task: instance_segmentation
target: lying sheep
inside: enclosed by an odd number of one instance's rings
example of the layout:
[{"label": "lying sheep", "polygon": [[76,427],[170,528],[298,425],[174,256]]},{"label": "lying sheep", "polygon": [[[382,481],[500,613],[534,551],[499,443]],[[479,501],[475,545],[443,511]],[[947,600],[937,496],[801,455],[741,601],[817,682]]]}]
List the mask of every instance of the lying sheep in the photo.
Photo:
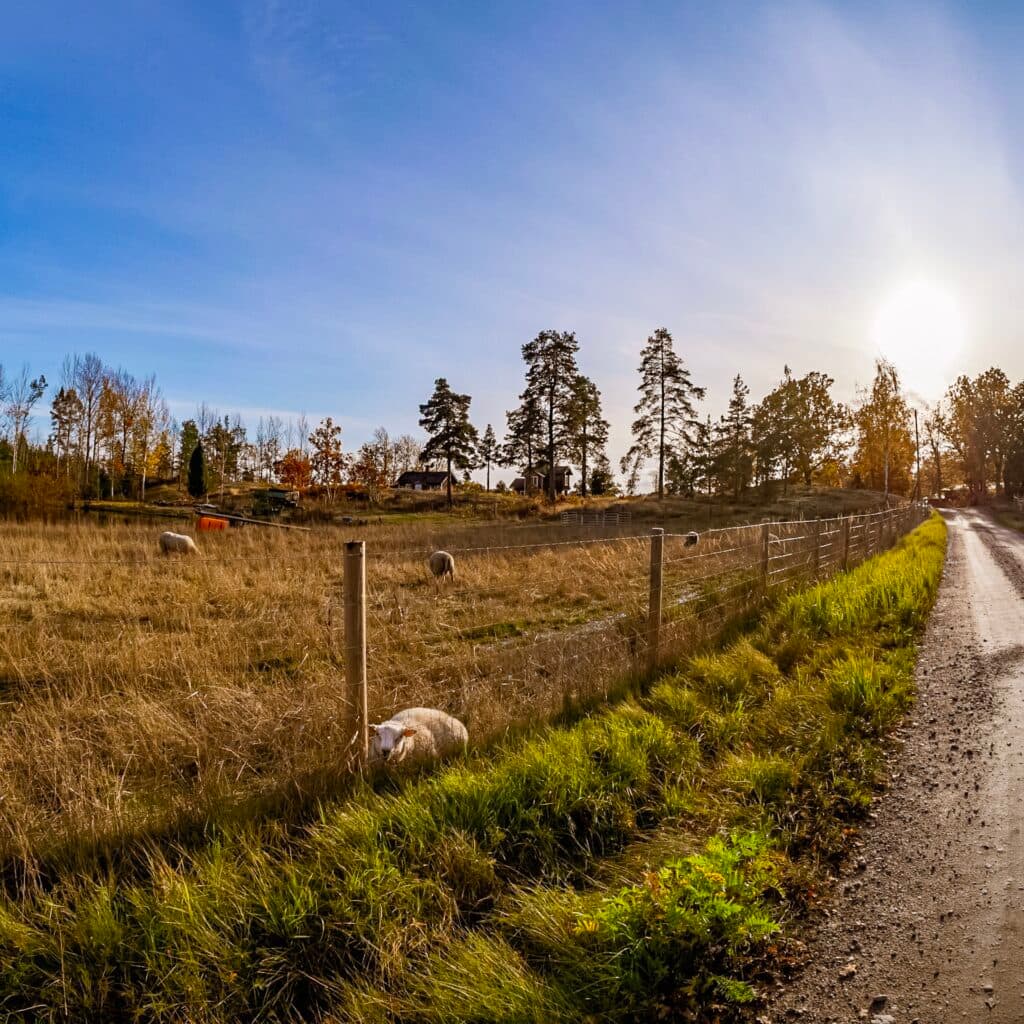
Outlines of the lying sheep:
[{"label": "lying sheep", "polygon": [[168,531],[161,534],[159,538],[159,546],[162,554],[167,555],[172,553],[191,554],[200,555],[199,550],[193,539],[189,536]]},{"label": "lying sheep", "polygon": [[684,535],[684,547],[695,546],[699,540],[699,533],[692,531]]},{"label": "lying sheep", "polygon": [[370,764],[409,765],[434,761],[449,754],[465,751],[468,741],[468,732],[464,724],[449,714],[436,709],[414,707],[398,712],[385,722],[371,726]]},{"label": "lying sheep", "polygon": [[429,557],[428,562],[430,570],[435,578],[439,578],[442,581],[449,577],[454,583],[455,575],[455,562],[453,556],[449,553],[445,551],[436,551]]}]

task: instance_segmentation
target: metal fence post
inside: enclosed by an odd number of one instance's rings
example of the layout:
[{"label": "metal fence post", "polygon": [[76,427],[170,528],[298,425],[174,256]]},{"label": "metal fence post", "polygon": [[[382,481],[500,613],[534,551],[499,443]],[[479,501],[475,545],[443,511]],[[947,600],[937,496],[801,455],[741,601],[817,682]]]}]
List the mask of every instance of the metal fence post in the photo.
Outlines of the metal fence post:
[{"label": "metal fence post", "polygon": [[353,541],[345,543],[343,590],[346,692],[349,714],[347,734],[356,738],[356,759],[360,765],[365,765],[369,754],[365,586],[365,541]]},{"label": "metal fence post", "polygon": [[821,541],[821,528],[822,522],[820,518],[814,519],[813,534],[813,545],[812,578],[818,580],[820,569]]},{"label": "metal fence post", "polygon": [[842,523],[842,567],[843,571],[847,571],[849,567],[850,537],[851,527],[851,518],[848,516],[843,518]]},{"label": "metal fence post", "polygon": [[660,629],[662,612],[664,529],[655,527],[651,534],[649,596],[647,632],[647,671],[652,672],[657,668],[660,650]]},{"label": "metal fence post", "polygon": [[771,535],[770,531],[771,523],[766,521],[762,526],[761,547],[761,577],[763,589],[767,592],[770,556],[770,545]]}]

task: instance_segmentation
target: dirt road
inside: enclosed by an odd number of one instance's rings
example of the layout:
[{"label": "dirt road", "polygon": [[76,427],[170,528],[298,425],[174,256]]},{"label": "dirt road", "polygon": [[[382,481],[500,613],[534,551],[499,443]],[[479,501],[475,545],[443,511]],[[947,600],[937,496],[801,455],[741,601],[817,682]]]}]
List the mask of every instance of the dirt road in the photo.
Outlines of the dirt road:
[{"label": "dirt road", "polygon": [[937,1024],[966,1020],[1004,1024],[1024,1022],[1024,555],[1024,536],[999,526],[979,512],[949,512],[949,558],[937,604],[926,633],[917,670],[919,700],[901,734],[902,748],[893,760],[893,788],[877,802],[872,821],[824,916],[807,927],[809,967],[777,995],[764,1020],[826,1022],[872,1021],[876,1024]]}]

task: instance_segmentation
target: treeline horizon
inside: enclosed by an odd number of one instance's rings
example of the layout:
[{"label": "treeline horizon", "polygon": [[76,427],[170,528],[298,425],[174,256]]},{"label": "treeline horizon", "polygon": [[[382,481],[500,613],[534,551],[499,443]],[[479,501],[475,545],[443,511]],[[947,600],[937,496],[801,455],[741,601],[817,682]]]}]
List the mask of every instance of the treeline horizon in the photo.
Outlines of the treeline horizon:
[{"label": "treeline horizon", "polygon": [[[471,422],[471,395],[458,392],[441,376],[419,411],[423,437],[393,436],[382,426],[356,450],[345,451],[340,425],[329,415],[314,425],[305,418],[260,417],[252,432],[239,415],[223,415],[202,401],[191,418],[174,420],[154,375],[141,379],[91,353],[66,356],[57,388],[26,364],[13,374],[0,364],[0,506],[101,497],[144,498],[151,481],[176,482],[189,491],[189,464],[200,449],[204,489],[245,480],[278,483],[298,489],[318,488],[330,501],[344,488],[358,487],[374,501],[407,470],[430,468],[448,471],[449,503],[453,481],[480,470],[490,491],[492,468],[512,468],[523,477],[528,492],[536,480],[555,501],[557,466],[575,467],[580,496],[645,492],[644,480],[656,495],[720,495],[739,499],[751,488],[799,483],[869,489],[908,497],[963,486],[979,501],[992,491],[1017,495],[1024,491],[1024,382],[1014,383],[996,366],[972,378],[962,375],[921,415],[909,405],[894,365],[877,359],[873,381],[849,405],[833,399],[834,378],[817,369],[798,377],[786,366],[778,383],[756,403],[737,372],[725,412],[715,420],[697,410],[708,390],[693,380],[667,329],[657,328],[641,348],[631,447],[618,461],[618,481],[607,451],[610,426],[603,414],[601,391],[579,368],[580,345],[573,332],[543,331],[522,347],[525,383],[506,419],[501,441],[490,422],[481,430]],[[32,427],[45,408],[50,423],[45,440],[32,441]]]}]

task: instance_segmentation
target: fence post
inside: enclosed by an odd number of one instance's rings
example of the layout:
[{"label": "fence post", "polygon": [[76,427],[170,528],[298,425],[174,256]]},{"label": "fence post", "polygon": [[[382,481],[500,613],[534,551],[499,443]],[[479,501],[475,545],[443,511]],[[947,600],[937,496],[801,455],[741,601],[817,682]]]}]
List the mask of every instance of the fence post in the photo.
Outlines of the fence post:
[{"label": "fence post", "polygon": [[771,522],[766,522],[762,524],[761,548],[761,576],[763,588],[767,593],[770,555],[769,556],[771,535],[770,532]]},{"label": "fence post", "polygon": [[842,521],[842,567],[843,571],[847,571],[849,567],[850,535],[851,529],[851,520],[849,516],[845,516]]},{"label": "fence post", "polygon": [[356,758],[359,765],[365,765],[369,754],[365,589],[365,541],[350,541],[345,543],[343,590],[346,694],[349,709],[348,734],[356,737]]},{"label": "fence post", "polygon": [[647,633],[647,671],[652,672],[657,668],[660,650],[660,628],[662,616],[663,554],[664,548],[664,528],[654,527],[651,534],[649,596],[649,603]]},{"label": "fence post", "polygon": [[817,517],[814,521],[813,532],[813,547],[812,578],[818,580],[820,569],[821,539],[821,519]]}]

